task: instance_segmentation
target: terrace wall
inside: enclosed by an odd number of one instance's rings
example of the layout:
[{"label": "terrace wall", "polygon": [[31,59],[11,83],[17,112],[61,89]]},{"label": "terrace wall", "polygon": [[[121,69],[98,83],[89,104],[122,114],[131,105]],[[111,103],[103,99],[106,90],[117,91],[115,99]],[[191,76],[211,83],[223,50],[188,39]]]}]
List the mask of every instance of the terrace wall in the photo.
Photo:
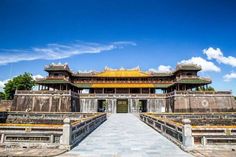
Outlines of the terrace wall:
[{"label": "terrace wall", "polygon": [[236,111],[236,104],[234,98],[230,92],[207,92],[185,91],[178,91],[165,94],[80,94],[74,93],[70,91],[16,91],[13,104],[11,108],[12,111],[25,111],[48,112],[98,112],[98,100],[107,100],[107,112],[112,113],[116,113],[116,104],[118,99],[127,99],[129,105],[128,112],[135,113],[139,112],[139,100],[147,100],[147,112],[210,112],[219,112]]},{"label": "terrace wall", "polygon": [[190,92],[184,91],[182,92],[175,92],[167,94],[167,98],[166,103],[167,101],[166,111],[169,112],[221,112],[236,111],[236,104],[234,98],[231,93],[232,92]]},{"label": "terrace wall", "polygon": [[6,111],[10,110],[13,103],[13,101],[11,100],[0,100],[0,111]]},{"label": "terrace wall", "polygon": [[139,100],[146,100],[147,102],[147,112],[164,112],[165,110],[164,111],[166,104],[166,99],[165,94],[80,94],[80,106],[81,112],[97,112],[98,102],[98,100],[106,100],[107,104],[107,112],[112,113],[116,113],[117,111],[117,100],[121,99],[125,99],[128,100],[128,112],[133,113],[138,113],[140,108],[139,104]]},{"label": "terrace wall", "polygon": [[16,91],[14,98],[14,102],[11,108],[12,111],[26,111],[45,112],[77,112],[80,110],[79,105],[79,99],[78,95],[69,91]]}]

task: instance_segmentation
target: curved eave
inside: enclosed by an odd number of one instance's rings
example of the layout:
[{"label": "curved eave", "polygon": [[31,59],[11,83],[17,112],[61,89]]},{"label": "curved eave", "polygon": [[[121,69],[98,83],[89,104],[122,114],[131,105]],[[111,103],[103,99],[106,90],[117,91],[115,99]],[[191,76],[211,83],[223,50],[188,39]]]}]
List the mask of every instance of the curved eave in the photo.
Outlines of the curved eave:
[{"label": "curved eave", "polygon": [[42,80],[40,81],[35,82],[38,84],[57,84],[70,83],[69,81],[63,80]]},{"label": "curved eave", "polygon": [[96,83],[94,84],[74,84],[79,88],[167,88],[171,86],[173,84],[154,84],[138,83],[128,83],[124,84],[116,83]]},{"label": "curved eave", "polygon": [[73,73],[71,71],[67,69],[53,68],[45,68],[44,70],[47,72],[58,71],[63,72],[67,72],[71,74]]},{"label": "curved eave", "polygon": [[183,79],[176,82],[179,84],[209,84],[212,82],[210,80],[208,81],[209,80],[199,79]]}]

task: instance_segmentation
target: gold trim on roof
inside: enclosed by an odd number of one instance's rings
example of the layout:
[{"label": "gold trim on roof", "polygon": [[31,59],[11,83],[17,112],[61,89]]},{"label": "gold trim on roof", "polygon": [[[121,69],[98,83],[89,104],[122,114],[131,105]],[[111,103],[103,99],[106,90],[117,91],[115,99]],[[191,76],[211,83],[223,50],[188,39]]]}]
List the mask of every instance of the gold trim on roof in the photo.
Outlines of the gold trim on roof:
[{"label": "gold trim on roof", "polygon": [[138,70],[134,69],[136,70],[122,70],[118,69],[120,70],[106,70],[103,72],[96,74],[96,76],[101,77],[148,77],[151,76],[147,73],[141,71],[137,69]]}]

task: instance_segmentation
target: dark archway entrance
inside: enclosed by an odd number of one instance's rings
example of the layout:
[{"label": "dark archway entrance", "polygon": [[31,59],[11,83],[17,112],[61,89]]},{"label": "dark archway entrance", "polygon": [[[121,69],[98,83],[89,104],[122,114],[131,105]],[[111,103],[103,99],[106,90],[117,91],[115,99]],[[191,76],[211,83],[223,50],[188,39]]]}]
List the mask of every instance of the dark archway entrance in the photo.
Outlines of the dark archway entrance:
[{"label": "dark archway entrance", "polygon": [[97,112],[105,112],[106,106],[106,100],[98,100],[98,103]]},{"label": "dark archway entrance", "polygon": [[117,102],[117,113],[128,113],[128,99],[118,99]]},{"label": "dark archway entrance", "polygon": [[140,112],[147,112],[147,100],[139,100],[140,106]]}]

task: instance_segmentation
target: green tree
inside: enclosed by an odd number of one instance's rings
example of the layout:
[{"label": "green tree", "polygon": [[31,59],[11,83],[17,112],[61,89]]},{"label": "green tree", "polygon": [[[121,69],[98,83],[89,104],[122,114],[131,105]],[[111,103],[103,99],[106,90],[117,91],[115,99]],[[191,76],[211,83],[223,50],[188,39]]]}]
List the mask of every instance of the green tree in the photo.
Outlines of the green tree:
[{"label": "green tree", "polygon": [[5,98],[5,94],[2,92],[0,92],[0,100],[4,100]]},{"label": "green tree", "polygon": [[4,90],[5,95],[5,99],[10,100],[8,99],[13,99],[14,97],[15,91],[18,90],[31,90],[32,88],[35,84],[35,82],[33,78],[32,79],[32,74],[28,73],[24,73],[24,74],[18,76],[13,78],[13,79],[8,81],[5,85]]},{"label": "green tree", "polygon": [[206,87],[202,86],[203,87],[197,87],[196,90],[199,91],[215,91],[215,89],[214,88],[210,86]]},{"label": "green tree", "polygon": [[215,89],[213,87],[209,86],[208,87],[206,90],[209,91],[215,91]]}]

